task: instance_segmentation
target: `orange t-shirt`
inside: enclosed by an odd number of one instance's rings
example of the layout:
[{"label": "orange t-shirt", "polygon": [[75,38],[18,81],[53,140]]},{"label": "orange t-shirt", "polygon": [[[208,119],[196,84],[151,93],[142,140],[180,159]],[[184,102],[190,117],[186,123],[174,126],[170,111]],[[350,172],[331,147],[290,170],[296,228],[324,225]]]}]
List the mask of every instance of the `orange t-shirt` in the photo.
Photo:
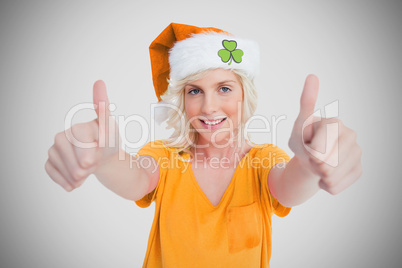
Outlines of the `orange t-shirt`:
[{"label": "orange t-shirt", "polygon": [[281,217],[285,216],[290,212],[290,208],[284,207],[269,192],[267,179],[270,168],[276,164],[289,161],[289,157],[281,148],[271,145],[256,145],[242,158],[237,167],[233,177],[220,202],[217,206],[213,206],[199,186],[194,176],[190,163],[183,160],[175,149],[166,148],[161,140],[147,143],[136,155],[150,155],[158,162],[160,170],[160,177],[156,189],[136,202],[138,206],[146,208],[155,200],[155,214],[149,238],[148,245],[143,267],[268,267],[271,254],[271,217],[273,213]]}]

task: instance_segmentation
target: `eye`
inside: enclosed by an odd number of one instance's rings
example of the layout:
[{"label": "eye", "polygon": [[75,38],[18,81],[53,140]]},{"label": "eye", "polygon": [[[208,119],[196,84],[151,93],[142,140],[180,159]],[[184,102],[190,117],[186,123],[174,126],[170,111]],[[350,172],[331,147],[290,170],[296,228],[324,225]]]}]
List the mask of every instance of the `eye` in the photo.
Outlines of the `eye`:
[{"label": "eye", "polygon": [[191,89],[188,93],[188,94],[195,95],[201,92],[200,91],[199,89]]},{"label": "eye", "polygon": [[229,92],[232,90],[230,88],[226,87],[221,87],[220,90],[225,93]]}]

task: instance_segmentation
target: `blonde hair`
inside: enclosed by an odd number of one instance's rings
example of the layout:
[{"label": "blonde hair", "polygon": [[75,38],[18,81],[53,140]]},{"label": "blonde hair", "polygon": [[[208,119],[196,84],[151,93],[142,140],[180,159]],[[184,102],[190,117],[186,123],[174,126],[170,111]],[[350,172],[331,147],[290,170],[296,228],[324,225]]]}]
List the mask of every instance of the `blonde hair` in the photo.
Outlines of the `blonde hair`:
[{"label": "blonde hair", "polygon": [[[202,78],[211,69],[190,75],[183,79],[178,81],[169,81],[169,85],[167,90],[161,97],[164,102],[171,104],[177,107],[177,111],[169,109],[168,113],[167,128],[169,129],[173,128],[174,130],[173,134],[163,143],[168,147],[172,147],[178,149],[179,152],[186,151],[197,143],[198,133],[191,125],[186,115],[184,101],[184,87],[191,82]],[[240,70],[233,69],[232,72],[236,75],[240,82],[243,90],[242,113],[239,127],[234,135],[238,140],[242,149],[243,147],[246,136],[249,140],[249,134],[244,131],[246,122],[251,118],[255,111],[257,106],[257,93],[254,83]]]}]

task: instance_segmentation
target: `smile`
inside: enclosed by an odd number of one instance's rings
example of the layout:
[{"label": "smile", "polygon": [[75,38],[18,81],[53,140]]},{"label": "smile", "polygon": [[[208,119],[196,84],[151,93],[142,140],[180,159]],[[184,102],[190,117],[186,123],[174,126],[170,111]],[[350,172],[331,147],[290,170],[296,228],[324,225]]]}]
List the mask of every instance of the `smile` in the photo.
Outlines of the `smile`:
[{"label": "smile", "polygon": [[217,125],[224,121],[225,120],[227,119],[225,118],[221,118],[223,119],[220,119],[212,121],[208,121],[202,120],[200,118],[200,121],[207,125],[208,125],[212,126]]},{"label": "smile", "polygon": [[224,121],[228,118],[221,118],[223,119],[214,120],[210,121],[204,120],[199,119],[204,127],[205,129],[214,130],[218,129],[219,128],[223,125]]}]

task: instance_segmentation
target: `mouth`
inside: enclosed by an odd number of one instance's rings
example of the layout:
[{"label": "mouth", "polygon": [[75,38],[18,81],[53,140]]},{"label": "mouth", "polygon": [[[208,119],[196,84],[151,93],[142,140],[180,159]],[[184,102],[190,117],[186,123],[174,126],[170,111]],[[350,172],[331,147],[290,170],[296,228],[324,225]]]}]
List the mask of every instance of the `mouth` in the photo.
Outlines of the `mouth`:
[{"label": "mouth", "polygon": [[227,118],[225,118],[227,117],[215,120],[203,120],[199,119],[205,126],[209,127],[213,127],[221,125]]}]

